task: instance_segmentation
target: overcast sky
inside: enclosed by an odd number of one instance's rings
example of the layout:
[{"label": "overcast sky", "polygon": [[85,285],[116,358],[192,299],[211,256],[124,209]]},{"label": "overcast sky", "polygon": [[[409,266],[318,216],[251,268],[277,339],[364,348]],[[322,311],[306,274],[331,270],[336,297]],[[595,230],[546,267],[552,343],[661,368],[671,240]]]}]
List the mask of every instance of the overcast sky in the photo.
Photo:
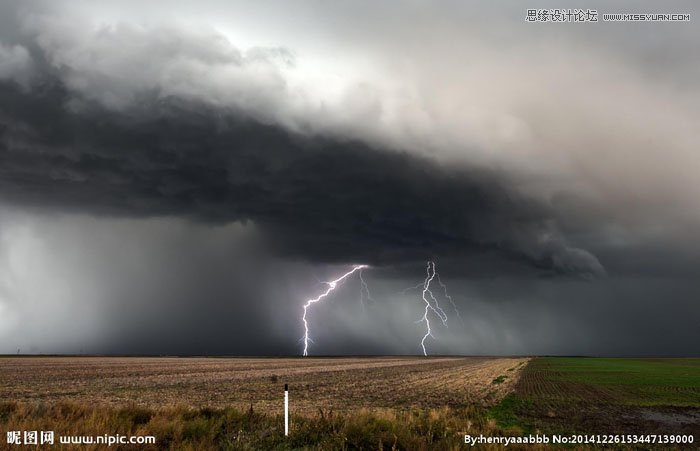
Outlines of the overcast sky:
[{"label": "overcast sky", "polygon": [[[425,343],[430,354],[537,354],[696,355],[700,353],[700,134],[700,30],[695,2],[585,2],[599,13],[599,23],[526,23],[527,8],[582,7],[574,2],[353,2],[220,1],[168,2],[11,1],[0,3],[0,353],[300,354],[302,304],[328,289],[325,284],[360,263],[373,299],[361,302],[360,280],[355,274],[309,312],[313,354],[418,354],[425,329],[421,289],[402,291],[425,280],[427,260],[434,261],[459,313],[439,289],[435,297],[448,315],[447,327],[430,311],[433,334]],[[691,22],[647,23],[602,22],[602,13],[690,13]]]}]

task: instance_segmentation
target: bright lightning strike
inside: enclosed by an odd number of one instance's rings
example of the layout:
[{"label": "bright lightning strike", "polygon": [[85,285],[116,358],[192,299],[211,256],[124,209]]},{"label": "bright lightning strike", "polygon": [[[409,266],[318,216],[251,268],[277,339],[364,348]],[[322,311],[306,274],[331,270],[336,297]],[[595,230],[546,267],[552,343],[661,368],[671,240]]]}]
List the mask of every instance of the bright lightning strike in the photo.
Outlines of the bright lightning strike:
[{"label": "bright lightning strike", "polygon": [[426,271],[426,277],[423,283],[415,286],[407,288],[404,292],[409,290],[418,288],[422,286],[422,298],[425,304],[424,314],[417,322],[424,322],[426,327],[426,332],[420,343],[424,355],[427,356],[427,351],[425,346],[425,342],[428,337],[436,338],[432,334],[429,312],[432,311],[441,321],[446,328],[447,326],[447,315],[440,306],[437,299],[434,295],[431,289],[431,284],[436,278],[438,284],[442,287],[445,296],[452,305],[461,321],[461,317],[455,303],[448,293],[447,288],[442,282],[435,268],[435,263],[432,261],[428,261]]},{"label": "bright lightning strike", "polygon": [[[304,343],[303,356],[308,356],[308,344],[310,340],[309,335],[309,329],[306,315],[310,306],[320,301],[329,295],[333,291],[334,291],[338,284],[359,270],[361,275],[361,269],[369,268],[367,265],[356,265],[349,271],[340,277],[329,282],[323,282],[328,285],[328,289],[316,298],[307,300],[303,307],[303,312],[302,319],[305,331],[303,339]],[[363,286],[366,287],[366,285],[362,279]],[[366,293],[369,293],[368,289]]]}]

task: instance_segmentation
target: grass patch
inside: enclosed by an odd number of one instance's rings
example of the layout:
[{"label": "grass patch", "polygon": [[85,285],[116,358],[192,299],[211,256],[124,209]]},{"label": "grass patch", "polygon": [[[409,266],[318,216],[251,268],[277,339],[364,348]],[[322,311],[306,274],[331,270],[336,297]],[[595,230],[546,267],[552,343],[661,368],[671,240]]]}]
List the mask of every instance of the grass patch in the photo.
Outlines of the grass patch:
[{"label": "grass patch", "polygon": [[500,384],[504,382],[507,378],[507,376],[503,375],[499,375],[499,376],[495,378],[492,380],[492,384]]},{"label": "grass patch", "polygon": [[507,429],[518,429],[523,433],[528,434],[532,432],[532,427],[524,421],[521,415],[532,407],[532,402],[528,400],[521,398],[514,394],[509,394],[501,400],[501,402],[489,409],[488,415],[496,421],[498,426]]}]

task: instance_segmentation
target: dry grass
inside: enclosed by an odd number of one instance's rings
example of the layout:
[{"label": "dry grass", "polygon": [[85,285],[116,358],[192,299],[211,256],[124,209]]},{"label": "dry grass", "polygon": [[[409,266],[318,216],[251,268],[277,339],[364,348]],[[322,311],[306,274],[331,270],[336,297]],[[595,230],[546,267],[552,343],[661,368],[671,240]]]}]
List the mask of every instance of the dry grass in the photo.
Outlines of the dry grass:
[{"label": "dry grass", "polygon": [[[292,416],[290,436],[283,436],[283,418],[279,415],[263,414],[254,410],[169,408],[149,409],[138,407],[95,407],[74,403],[36,404],[14,403],[0,403],[0,424],[6,430],[54,430],[56,435],[98,436],[106,434],[128,436],[147,435],[156,437],[156,444],[134,446],[114,445],[108,449],[131,449],[148,450],[165,449],[188,450],[285,450],[297,449],[318,450],[453,450],[464,449],[463,438],[465,434],[512,435],[521,433],[516,429],[507,430],[497,427],[493,420],[488,419],[483,408],[472,406],[456,409],[449,408],[404,410],[388,409],[362,409],[351,414],[320,411],[311,416]],[[106,449],[105,445],[84,445],[64,445],[59,449],[91,450]],[[0,442],[0,449],[17,449],[17,445],[10,445]],[[484,445],[478,449],[501,449],[500,447]],[[525,449],[517,446],[508,446],[513,449]],[[531,450],[539,447],[527,447]]]}]

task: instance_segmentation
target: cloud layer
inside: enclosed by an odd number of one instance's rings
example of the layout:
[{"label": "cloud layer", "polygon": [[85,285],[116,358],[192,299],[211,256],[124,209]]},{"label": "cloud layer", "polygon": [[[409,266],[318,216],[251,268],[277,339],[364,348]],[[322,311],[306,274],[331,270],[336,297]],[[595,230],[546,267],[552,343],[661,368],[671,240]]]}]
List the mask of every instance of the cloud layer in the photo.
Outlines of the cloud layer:
[{"label": "cloud layer", "polygon": [[[585,250],[569,247],[561,236],[547,204],[519,193],[504,175],[492,170],[451,167],[415,153],[373,147],[358,140],[289,131],[278,124],[265,124],[245,105],[261,103],[247,99],[221,105],[139,80],[131,81],[139,87],[120,85],[123,76],[112,75],[116,81],[90,75],[76,76],[74,66],[53,62],[51,52],[35,54],[35,81],[28,88],[10,80],[0,85],[3,106],[2,169],[3,196],[8,200],[97,213],[139,216],[180,215],[211,222],[255,221],[282,250],[312,261],[364,261],[374,263],[393,263],[406,259],[421,261],[435,254],[448,255],[492,248],[556,271],[599,275],[604,272],[599,262]],[[142,47],[149,48],[156,36],[165,41],[187,41],[188,36],[142,35]],[[224,60],[248,73],[247,62],[232,48]],[[247,86],[247,76],[240,76],[242,90],[264,97],[269,90]],[[197,61],[219,61],[204,51]],[[181,52],[206,48],[192,44]],[[144,80],[160,79],[152,74],[141,74]],[[113,53],[98,47],[98,55]],[[191,83],[201,80],[189,73]],[[128,67],[121,60],[114,67]]]},{"label": "cloud layer", "polygon": [[[104,350],[136,352],[288,352],[297,327],[285,321],[313,287],[312,272],[332,275],[339,265],[370,263],[382,298],[373,319],[357,320],[354,302],[320,314],[344,333],[325,352],[411,352],[413,305],[392,293],[419,280],[425,259],[437,259],[475,314],[464,333],[443,336],[444,352],[604,352],[603,336],[624,344],[612,352],[695,352],[680,342],[698,342],[684,321],[675,336],[672,315],[693,318],[700,215],[696,124],[700,121],[700,63],[690,56],[700,33],[686,24],[593,24],[544,27],[525,23],[521,4],[476,7],[450,3],[438,10],[420,2],[302,6],[290,12],[277,3],[219,2],[183,4],[164,13],[164,4],[29,1],[0,5],[0,200],[2,204],[0,261],[7,270],[0,286],[0,334],[11,335],[48,297],[68,309],[85,309],[91,318],[120,317],[122,327],[87,321],[80,331],[99,336]],[[81,251],[63,280],[98,279],[94,288],[75,296],[80,307],[71,306],[70,295],[29,290],[27,286],[60,284],[50,262],[81,246],[80,234],[91,235],[101,254]],[[235,314],[269,324],[258,347],[247,351],[233,345],[249,334],[243,320],[230,343],[221,319]],[[659,331],[670,336],[655,348],[638,326],[653,320],[648,311],[660,315]],[[65,332],[65,350],[81,341],[57,325],[56,335],[27,336],[22,343],[51,341]],[[109,232],[149,252],[121,255]],[[90,263],[113,255],[115,264],[81,277]],[[180,342],[174,330],[187,329],[203,340],[201,346]],[[17,258],[45,268],[41,277],[17,270]],[[152,262],[153,278],[128,269],[137,261]],[[517,324],[521,316],[547,330],[535,335]],[[67,229],[50,234],[53,214]],[[163,326],[154,326],[162,312],[171,312]],[[692,3],[673,5],[694,15]],[[338,296],[353,300],[352,290]]]}]

